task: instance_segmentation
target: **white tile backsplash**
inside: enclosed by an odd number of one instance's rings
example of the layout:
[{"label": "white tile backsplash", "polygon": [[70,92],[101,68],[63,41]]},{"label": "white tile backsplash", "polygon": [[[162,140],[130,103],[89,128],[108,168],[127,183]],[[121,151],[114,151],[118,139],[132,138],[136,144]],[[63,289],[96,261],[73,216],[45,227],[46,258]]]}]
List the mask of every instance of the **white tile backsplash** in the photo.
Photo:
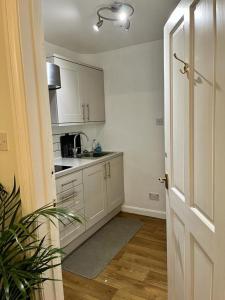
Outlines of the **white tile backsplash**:
[{"label": "white tile backsplash", "polygon": [[60,143],[56,142],[58,143],[53,143],[53,150],[54,152],[59,151],[60,151]]},{"label": "white tile backsplash", "polygon": [[55,160],[57,158],[61,158],[61,151],[56,151],[55,150],[54,155]]},{"label": "white tile backsplash", "polygon": [[53,143],[59,143],[60,141],[60,135],[54,134],[53,132]]},{"label": "white tile backsplash", "polygon": [[99,140],[98,139],[103,128],[104,124],[99,124],[93,125],[85,124],[87,125],[71,126],[67,126],[63,127],[55,126],[52,128],[53,136],[53,148],[54,156],[55,158],[59,158],[61,157],[60,136],[62,136],[66,134],[67,133],[71,134],[77,132],[82,131],[87,134],[89,140],[90,141],[86,142],[85,138],[83,139],[85,148],[90,151],[92,148],[92,143],[95,138],[98,142]]}]

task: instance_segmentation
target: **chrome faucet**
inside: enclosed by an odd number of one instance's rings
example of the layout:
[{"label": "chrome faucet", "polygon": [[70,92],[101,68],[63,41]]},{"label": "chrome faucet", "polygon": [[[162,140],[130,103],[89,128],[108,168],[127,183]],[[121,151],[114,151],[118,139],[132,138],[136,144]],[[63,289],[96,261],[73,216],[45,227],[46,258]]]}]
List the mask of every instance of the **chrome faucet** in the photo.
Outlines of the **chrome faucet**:
[{"label": "chrome faucet", "polygon": [[[74,156],[77,157],[78,157],[78,152],[77,154],[78,150],[79,147],[76,147],[76,140],[78,136],[83,136],[81,135],[85,136],[85,137],[88,143],[89,139],[88,137],[84,132],[80,131],[81,132],[77,132],[74,137],[74,148],[75,146],[74,151]],[[81,145],[81,156],[82,154],[82,143]]]}]

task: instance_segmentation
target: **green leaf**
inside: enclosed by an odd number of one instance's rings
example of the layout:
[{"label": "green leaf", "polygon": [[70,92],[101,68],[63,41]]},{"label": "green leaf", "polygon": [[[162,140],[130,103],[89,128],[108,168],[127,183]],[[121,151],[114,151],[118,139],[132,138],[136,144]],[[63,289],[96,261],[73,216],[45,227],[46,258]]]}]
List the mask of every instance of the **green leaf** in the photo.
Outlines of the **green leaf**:
[{"label": "green leaf", "polygon": [[[0,186],[0,300],[27,299],[33,290],[39,289],[41,284],[46,281],[55,279],[44,277],[44,272],[60,265],[58,261],[63,256],[63,250],[50,245],[46,236],[39,237],[41,231],[40,229],[44,222],[50,222],[56,226],[57,221],[66,224],[76,222],[82,223],[82,218],[65,209],[52,206],[52,202],[25,216],[20,217],[21,209],[20,191],[16,186],[16,181],[14,180],[13,188],[10,194],[6,193],[5,196],[1,196],[1,190],[4,188]],[[40,222],[40,217],[42,222]]]}]

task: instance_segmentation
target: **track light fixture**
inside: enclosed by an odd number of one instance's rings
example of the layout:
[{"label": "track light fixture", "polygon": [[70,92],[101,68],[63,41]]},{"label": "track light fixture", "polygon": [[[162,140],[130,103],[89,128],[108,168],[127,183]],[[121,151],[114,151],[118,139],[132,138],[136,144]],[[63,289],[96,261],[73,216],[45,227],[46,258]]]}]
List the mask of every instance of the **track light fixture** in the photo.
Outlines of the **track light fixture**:
[{"label": "track light fixture", "polygon": [[99,31],[100,27],[102,27],[104,21],[110,21],[121,28],[126,31],[129,31],[131,24],[130,18],[131,18],[134,13],[134,7],[131,5],[126,3],[118,2],[114,2],[113,4],[108,6],[102,7],[97,11],[98,21],[94,26],[93,24],[93,28],[95,31]]}]

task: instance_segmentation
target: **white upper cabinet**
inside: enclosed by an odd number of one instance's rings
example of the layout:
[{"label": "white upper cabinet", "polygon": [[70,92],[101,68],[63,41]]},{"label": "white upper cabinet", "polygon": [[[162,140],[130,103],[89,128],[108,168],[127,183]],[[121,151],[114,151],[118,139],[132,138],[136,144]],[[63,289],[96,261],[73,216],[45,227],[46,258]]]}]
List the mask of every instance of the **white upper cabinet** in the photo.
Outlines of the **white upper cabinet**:
[{"label": "white upper cabinet", "polygon": [[104,83],[104,76],[102,70],[89,67],[78,64],[65,59],[53,56],[49,60],[60,67],[61,81],[61,89],[54,91],[50,91],[50,102],[52,123],[57,125],[77,123],[96,122],[105,122]]},{"label": "white upper cabinet", "polygon": [[61,85],[61,89],[54,91],[50,91],[50,100],[52,119],[52,123],[55,124],[78,123],[82,123],[84,121],[83,112],[84,105],[81,101],[79,86],[79,65],[60,59],[54,57],[53,62],[60,67]]},{"label": "white upper cabinet", "polygon": [[80,66],[80,93],[82,100],[85,105],[85,122],[105,122],[105,109],[104,86],[104,74],[102,70],[91,68],[84,66]]}]

